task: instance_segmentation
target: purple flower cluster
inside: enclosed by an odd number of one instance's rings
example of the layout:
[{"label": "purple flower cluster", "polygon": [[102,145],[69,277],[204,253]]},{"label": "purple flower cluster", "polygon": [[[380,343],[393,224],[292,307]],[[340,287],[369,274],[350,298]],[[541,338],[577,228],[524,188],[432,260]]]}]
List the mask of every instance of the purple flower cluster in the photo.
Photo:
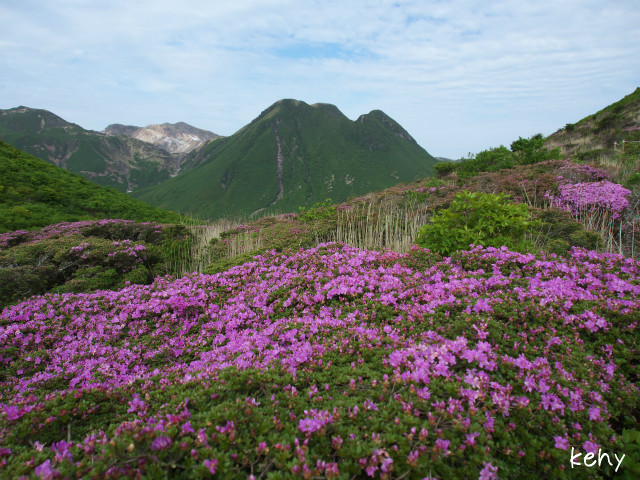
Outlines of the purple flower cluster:
[{"label": "purple flower cluster", "polygon": [[126,240],[113,242],[113,246],[117,248],[117,250],[108,254],[107,257],[115,257],[123,255],[125,256],[134,257],[136,263],[142,263],[146,259],[146,255],[144,253],[146,249],[145,245],[139,244],[134,243],[127,239]]},{"label": "purple flower cluster", "polygon": [[559,186],[559,194],[554,196],[547,193],[545,196],[551,200],[553,206],[558,207],[564,210],[571,212],[574,217],[578,218],[582,215],[603,210],[612,214],[612,218],[616,219],[621,217],[623,211],[628,207],[629,203],[628,197],[631,193],[631,191],[618,184],[603,180],[599,182],[577,183],[578,184],[564,183]]},{"label": "purple flower cluster", "polygon": [[[499,465],[520,460],[528,446],[515,443],[499,452],[491,450],[492,436],[502,428],[516,440],[529,434],[529,425],[548,424],[547,437],[541,437],[542,460],[567,465],[560,455],[571,445],[595,448],[613,443],[610,422],[622,395],[638,395],[638,386],[623,374],[618,353],[639,348],[627,339],[638,335],[640,303],[640,263],[620,256],[573,249],[569,258],[547,257],[479,247],[444,260],[416,247],[411,254],[366,251],[339,244],[324,244],[312,249],[286,253],[269,252],[245,264],[215,275],[191,275],[179,279],[159,278],[151,285],[131,285],[119,291],[39,296],[7,308],[0,314],[0,367],[8,372],[0,386],[0,431],[3,439],[28,423],[45,425],[47,407],[68,396],[79,398],[91,391],[119,392],[125,411],[114,431],[51,444],[47,459],[33,465],[35,475],[55,477],[55,470],[91,458],[124,435],[158,455],[189,445],[198,466],[212,473],[237,460],[237,452],[215,458],[207,445],[213,442],[256,442],[250,450],[260,458],[289,451],[297,460],[291,472],[303,475],[315,471],[331,479],[340,473],[334,456],[312,459],[310,445],[326,441],[326,449],[345,450],[365,436],[376,446],[357,460],[364,475],[385,475],[428,462],[448,462],[479,451],[484,461],[474,473],[481,478],[500,478]],[[161,387],[186,385],[193,390],[216,382],[222,371],[282,371],[296,379],[316,370],[332,379],[332,360],[352,354],[353,377],[338,384],[313,383],[299,391],[292,385],[274,386],[289,402],[242,396],[233,404],[244,413],[279,407],[279,416],[273,416],[274,437],[254,439],[238,417],[213,425],[192,418],[185,399],[177,414],[151,410],[149,396]],[[406,442],[366,428],[375,417],[402,431]],[[279,443],[275,441],[279,431],[303,434],[305,443]],[[135,463],[124,462],[124,474],[134,476]],[[597,354],[588,349],[605,334]],[[294,410],[292,400],[307,402],[304,409]],[[414,267],[411,262],[423,258],[432,259]],[[410,445],[400,456],[400,443]]]},{"label": "purple flower cluster", "polygon": [[591,182],[610,179],[607,171],[588,164],[579,164],[567,159],[558,166],[558,172],[563,179],[572,183],[576,183],[582,181],[589,181]]},{"label": "purple flower cluster", "polygon": [[21,230],[0,234],[0,248],[5,248],[20,243],[38,241],[50,238],[57,238],[81,233],[89,228],[105,226],[121,225],[123,226],[136,224],[154,226],[161,230],[162,226],[154,223],[145,222],[143,223],[130,220],[112,219],[102,219],[104,220],[69,222],[64,222],[47,226],[37,231],[29,231]]}]

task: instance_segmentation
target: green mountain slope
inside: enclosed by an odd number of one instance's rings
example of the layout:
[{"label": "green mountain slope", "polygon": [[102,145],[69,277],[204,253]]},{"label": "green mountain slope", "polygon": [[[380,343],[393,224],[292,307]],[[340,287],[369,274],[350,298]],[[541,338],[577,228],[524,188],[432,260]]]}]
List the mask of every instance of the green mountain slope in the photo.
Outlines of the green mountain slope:
[{"label": "green mountain slope", "polygon": [[117,218],[144,221],[174,222],[180,220],[176,213],[161,210],[113,189],[97,185],[81,177],[26,153],[0,140],[0,232],[40,227],[58,222],[108,218]]},{"label": "green mountain slope", "polygon": [[399,182],[410,181],[429,175],[436,160],[428,153],[397,123],[381,111],[373,111],[352,122],[333,105],[323,104],[309,105],[297,100],[281,100],[270,107],[248,125],[230,137],[213,140],[184,161],[185,172],[162,184],[135,192],[134,196],[159,206],[211,218],[268,211],[292,212],[301,206],[310,205],[329,197],[338,202],[348,198],[393,185]]},{"label": "green mountain slope", "polygon": [[7,110],[0,110],[0,139],[28,153],[89,179],[98,184],[113,187],[123,192],[156,184],[167,179],[178,169],[180,158],[152,144],[122,135],[109,135],[87,130],[75,124],[70,123],[52,113],[45,110],[19,107]]},{"label": "green mountain slope", "polygon": [[563,154],[568,155],[576,155],[582,159],[611,159],[615,153],[623,152],[623,141],[625,142],[624,153],[638,153],[640,137],[640,88],[636,88],[631,94],[593,114],[586,117],[574,124],[568,124],[547,138],[546,143],[548,148],[560,147]]}]

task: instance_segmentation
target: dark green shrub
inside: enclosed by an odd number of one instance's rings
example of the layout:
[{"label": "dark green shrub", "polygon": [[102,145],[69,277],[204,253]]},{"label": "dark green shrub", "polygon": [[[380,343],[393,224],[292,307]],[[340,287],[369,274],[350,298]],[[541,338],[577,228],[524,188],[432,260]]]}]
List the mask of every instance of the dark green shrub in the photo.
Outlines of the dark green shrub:
[{"label": "dark green shrub", "polygon": [[151,271],[147,267],[143,265],[138,265],[138,266],[126,274],[124,276],[124,280],[136,284],[149,284],[153,279],[153,275]]},{"label": "dark green shrub", "polygon": [[556,148],[550,151],[545,148],[545,140],[542,134],[537,134],[527,139],[519,137],[519,139],[513,142],[510,147],[515,156],[517,162],[522,165],[528,165],[554,159],[560,159],[560,149]]},{"label": "dark green shrub", "polygon": [[545,249],[548,253],[552,253],[554,254],[563,256],[567,254],[571,246],[567,241],[560,239],[554,239],[550,241],[545,245]]},{"label": "dark green shrub", "polygon": [[581,247],[591,250],[595,250],[598,246],[603,244],[602,237],[598,233],[586,230],[582,230],[572,233],[569,237],[569,243],[574,246]]},{"label": "dark green shrub", "polygon": [[72,293],[93,292],[91,291],[114,289],[123,286],[123,277],[113,268],[105,268],[101,266],[95,266],[91,267],[85,267],[77,270],[73,278],[58,287],[54,287],[53,291],[60,293],[68,292]]},{"label": "dark green shrub", "polygon": [[0,267],[0,307],[34,295],[45,293],[51,283],[55,282],[59,276],[56,268],[50,265],[22,265],[13,267]]},{"label": "dark green shrub", "polygon": [[525,234],[531,232],[533,227],[527,205],[509,202],[506,195],[483,194],[478,192],[471,193],[467,191],[462,191],[457,194],[450,207],[439,212],[425,225],[420,229],[416,238],[416,243],[420,246],[439,252],[444,255],[449,255],[455,251],[468,249],[470,244],[498,247],[505,245],[512,250],[524,251],[528,246],[524,240]]},{"label": "dark green shrub", "polygon": [[548,209],[537,209],[533,211],[533,215],[534,219],[539,221],[539,229],[542,234],[552,239],[558,238],[566,240],[570,235],[583,229],[582,225],[571,217],[571,213],[555,208]]},{"label": "dark green shrub", "polygon": [[451,161],[445,161],[447,162],[442,162],[434,164],[434,170],[437,175],[442,177],[447,175],[451,173],[457,169],[458,163]]},{"label": "dark green shrub", "polygon": [[627,458],[625,459],[621,473],[621,478],[624,480],[638,479],[640,475],[640,430],[634,429],[624,429],[622,436],[622,441],[624,445],[624,451]]},{"label": "dark green shrub", "polygon": [[640,185],[640,172],[636,172],[631,175],[627,181],[624,186],[627,188],[630,188],[634,186]]},{"label": "dark green shrub", "polygon": [[225,271],[235,266],[241,265],[247,262],[252,260],[254,256],[258,255],[263,252],[257,251],[254,252],[244,253],[231,258],[227,257],[222,258],[208,265],[204,270],[204,274],[213,274]]},{"label": "dark green shrub", "polygon": [[600,132],[604,130],[610,129],[614,127],[616,123],[617,118],[615,114],[609,113],[604,114],[606,115],[601,116],[598,120],[596,124],[596,132]]}]

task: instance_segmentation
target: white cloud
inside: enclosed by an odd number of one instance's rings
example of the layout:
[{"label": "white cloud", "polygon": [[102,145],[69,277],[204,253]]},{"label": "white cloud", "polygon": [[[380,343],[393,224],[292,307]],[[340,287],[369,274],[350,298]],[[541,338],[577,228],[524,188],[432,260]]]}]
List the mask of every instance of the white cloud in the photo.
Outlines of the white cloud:
[{"label": "white cloud", "polygon": [[24,104],[48,109],[87,128],[101,129],[111,122],[143,124],[182,120],[226,135],[238,130],[280,97],[335,104],[351,119],[378,107],[396,119],[432,154],[457,157],[542,131],[545,135],[630,93],[640,82],[640,14],[634,0],[501,1],[351,1],[237,0],[233,2],[188,1],[179,3],[162,0],[92,2],[65,0],[43,2],[10,0],[0,5],[3,29],[0,33],[0,109]]}]

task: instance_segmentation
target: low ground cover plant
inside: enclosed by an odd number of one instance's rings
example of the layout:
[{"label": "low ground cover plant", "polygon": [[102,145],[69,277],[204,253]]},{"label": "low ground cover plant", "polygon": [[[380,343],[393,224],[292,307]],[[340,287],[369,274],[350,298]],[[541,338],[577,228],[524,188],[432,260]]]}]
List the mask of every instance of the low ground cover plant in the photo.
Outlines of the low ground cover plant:
[{"label": "low ground cover plant", "polygon": [[[306,250],[269,251],[240,266],[212,275],[190,275],[179,279],[157,278],[152,285],[130,285],[119,291],[39,296],[4,309],[0,315],[0,473],[8,478],[251,478],[519,478],[608,478],[631,467],[606,463],[590,469],[581,464],[585,454],[603,452],[621,457],[638,423],[640,264],[630,258],[573,248],[567,258],[511,252],[507,248],[479,247],[444,257],[416,247],[409,254],[369,251],[331,242]],[[570,465],[573,452],[580,453],[581,466]]]},{"label": "low ground cover plant", "polygon": [[0,234],[0,307],[27,297],[52,291],[60,293],[67,292],[82,292],[123,287],[126,282],[148,284],[157,276],[172,273],[171,261],[176,251],[189,246],[191,234],[186,227],[179,225],[162,225],[154,223],[143,223],[125,220],[94,220],[50,225],[40,230],[28,231],[24,230]]}]

